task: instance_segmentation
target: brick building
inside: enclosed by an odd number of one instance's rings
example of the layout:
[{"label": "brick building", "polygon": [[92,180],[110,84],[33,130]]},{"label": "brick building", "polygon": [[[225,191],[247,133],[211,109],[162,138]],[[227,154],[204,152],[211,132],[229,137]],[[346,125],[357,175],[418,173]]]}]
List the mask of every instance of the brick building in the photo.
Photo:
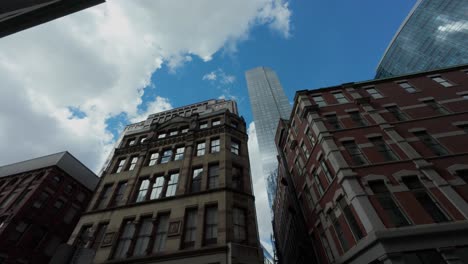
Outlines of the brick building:
[{"label": "brick building", "polygon": [[0,263],[47,263],[60,244],[66,242],[79,219],[79,215],[84,211],[98,182],[98,177],[75,158],[67,152],[59,153],[0,167]]},{"label": "brick building", "polygon": [[[317,263],[412,263],[468,263],[468,65],[392,78],[345,84],[321,89],[297,91],[290,120],[280,120],[276,135],[280,164],[277,194],[274,204],[274,228],[278,254],[283,263],[292,263],[291,252],[312,243],[310,251],[315,253]],[[301,216],[306,227],[297,233],[308,233],[308,242],[301,239],[282,239],[291,219]],[[298,201],[300,212],[294,211],[294,200]],[[289,240],[300,245],[291,246]]]},{"label": "brick building", "polygon": [[73,254],[66,263],[238,263],[263,263],[263,253],[259,242],[247,144],[246,124],[243,118],[239,117],[235,101],[210,100],[150,115],[145,121],[127,126],[118,145],[105,169],[97,190],[86,212],[81,218],[69,241],[70,245],[80,245],[81,249]]}]

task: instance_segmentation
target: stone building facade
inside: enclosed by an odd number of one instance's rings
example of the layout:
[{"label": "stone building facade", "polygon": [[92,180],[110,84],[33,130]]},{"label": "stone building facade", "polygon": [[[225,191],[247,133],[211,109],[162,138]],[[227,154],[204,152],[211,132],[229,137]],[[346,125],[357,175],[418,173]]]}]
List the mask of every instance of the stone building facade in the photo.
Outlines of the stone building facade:
[{"label": "stone building facade", "polygon": [[[290,120],[282,120],[279,124],[276,136],[280,165],[277,194],[274,204],[274,228],[279,256],[283,256],[282,263],[290,263],[291,251],[312,244],[309,250],[315,254],[317,263],[409,263],[413,264],[432,263],[468,264],[468,65],[458,67],[391,78],[346,84],[321,89],[297,91]],[[278,239],[292,217],[302,216],[308,241],[304,241],[300,238],[289,240],[300,244],[291,247],[287,240]],[[294,199],[298,201],[300,212],[292,210]],[[284,200],[285,195],[293,198]]]},{"label": "stone building facade", "polygon": [[0,263],[48,263],[60,244],[67,241],[79,219],[80,214],[85,210],[91,198],[93,192],[99,180],[97,176],[80,162],[67,152],[54,154],[0,167]]},{"label": "stone building facade", "polygon": [[122,138],[101,178],[98,188],[86,212],[82,216],[69,241],[70,245],[79,245],[82,249],[75,252],[70,263],[230,263],[262,263],[263,255],[259,241],[247,146],[246,123],[239,115],[235,101],[210,100],[150,115],[145,121],[127,126]]}]

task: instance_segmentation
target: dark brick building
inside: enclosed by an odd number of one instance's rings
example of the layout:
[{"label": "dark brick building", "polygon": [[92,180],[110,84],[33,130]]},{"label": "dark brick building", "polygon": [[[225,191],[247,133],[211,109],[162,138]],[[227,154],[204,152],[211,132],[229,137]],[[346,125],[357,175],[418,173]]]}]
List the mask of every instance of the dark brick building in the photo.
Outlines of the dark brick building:
[{"label": "dark brick building", "polygon": [[[277,195],[274,204],[274,228],[278,254],[283,263],[296,263],[291,252],[312,243],[309,250],[315,254],[317,263],[412,263],[468,263],[468,65],[451,68],[385,79],[346,84],[321,89],[297,91],[290,119],[280,121],[276,136],[280,162]],[[284,231],[291,230],[288,220],[301,215],[305,226],[299,233],[308,233],[308,241],[302,238],[282,239]],[[299,206],[290,205],[297,199]],[[290,209],[301,208],[299,212]],[[293,198],[284,199],[285,195]],[[290,246],[292,240],[296,245]]]},{"label": "dark brick building", "polygon": [[47,263],[60,244],[66,242],[73,230],[81,214],[85,209],[98,182],[98,177],[75,158],[67,152],[59,153],[0,167],[0,263]]}]

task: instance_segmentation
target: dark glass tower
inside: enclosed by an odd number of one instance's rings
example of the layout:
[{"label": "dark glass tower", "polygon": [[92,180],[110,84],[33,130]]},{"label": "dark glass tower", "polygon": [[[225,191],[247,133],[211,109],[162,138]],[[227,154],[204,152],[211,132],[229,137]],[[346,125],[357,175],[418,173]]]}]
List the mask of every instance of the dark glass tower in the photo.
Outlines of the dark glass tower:
[{"label": "dark glass tower", "polygon": [[376,78],[383,78],[448,67],[468,63],[468,5],[466,0],[418,0],[411,12],[402,24],[389,45],[380,62],[377,69]]},{"label": "dark glass tower", "polygon": [[291,112],[291,106],[286,96],[278,78],[274,71],[266,67],[257,67],[246,72],[246,77],[249,95],[253,113],[259,147],[262,157],[262,165],[264,174],[268,179],[268,195],[270,206],[272,203],[274,194],[276,187],[276,179],[277,161],[276,157],[277,153],[274,139],[277,126],[280,118],[288,119]]}]

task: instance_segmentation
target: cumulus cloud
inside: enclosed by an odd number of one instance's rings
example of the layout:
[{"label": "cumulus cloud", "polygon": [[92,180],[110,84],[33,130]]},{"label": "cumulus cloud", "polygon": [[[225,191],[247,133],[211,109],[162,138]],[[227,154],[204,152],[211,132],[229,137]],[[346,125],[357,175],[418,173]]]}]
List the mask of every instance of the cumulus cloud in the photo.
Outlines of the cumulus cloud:
[{"label": "cumulus cloud", "polygon": [[[0,153],[0,165],[64,150],[68,150],[96,172],[113,146],[113,135],[108,130],[106,121],[123,113],[131,121],[144,119],[145,115],[152,112],[171,108],[169,98],[156,97],[146,105],[146,111],[141,112],[142,95],[151,85],[151,75],[165,64],[174,69],[188,63],[196,56],[206,61],[210,60],[213,54],[246,38],[252,26],[268,25],[284,36],[289,36],[289,21],[282,20],[284,9],[288,7],[286,0],[256,0],[218,1],[204,0],[194,1],[110,0],[106,3],[0,39],[0,87],[2,94],[0,98],[0,148],[10,150]],[[234,82],[229,77],[225,82]]]},{"label": "cumulus cloud", "polygon": [[236,79],[234,75],[228,74],[222,69],[221,68],[217,68],[219,69],[210,72],[206,74],[202,77],[202,80],[210,81],[214,83],[216,82],[214,81],[219,81],[215,84],[222,85],[226,85],[234,83]]},{"label": "cumulus cloud", "polygon": [[251,173],[253,184],[255,199],[259,232],[260,239],[265,248],[271,253],[273,251],[271,241],[272,228],[271,219],[272,221],[271,211],[268,202],[268,198],[265,177],[263,173],[262,165],[260,161],[262,160],[258,145],[256,134],[255,124],[251,122],[248,127],[248,134],[249,138],[248,143],[250,164],[251,168]]}]

